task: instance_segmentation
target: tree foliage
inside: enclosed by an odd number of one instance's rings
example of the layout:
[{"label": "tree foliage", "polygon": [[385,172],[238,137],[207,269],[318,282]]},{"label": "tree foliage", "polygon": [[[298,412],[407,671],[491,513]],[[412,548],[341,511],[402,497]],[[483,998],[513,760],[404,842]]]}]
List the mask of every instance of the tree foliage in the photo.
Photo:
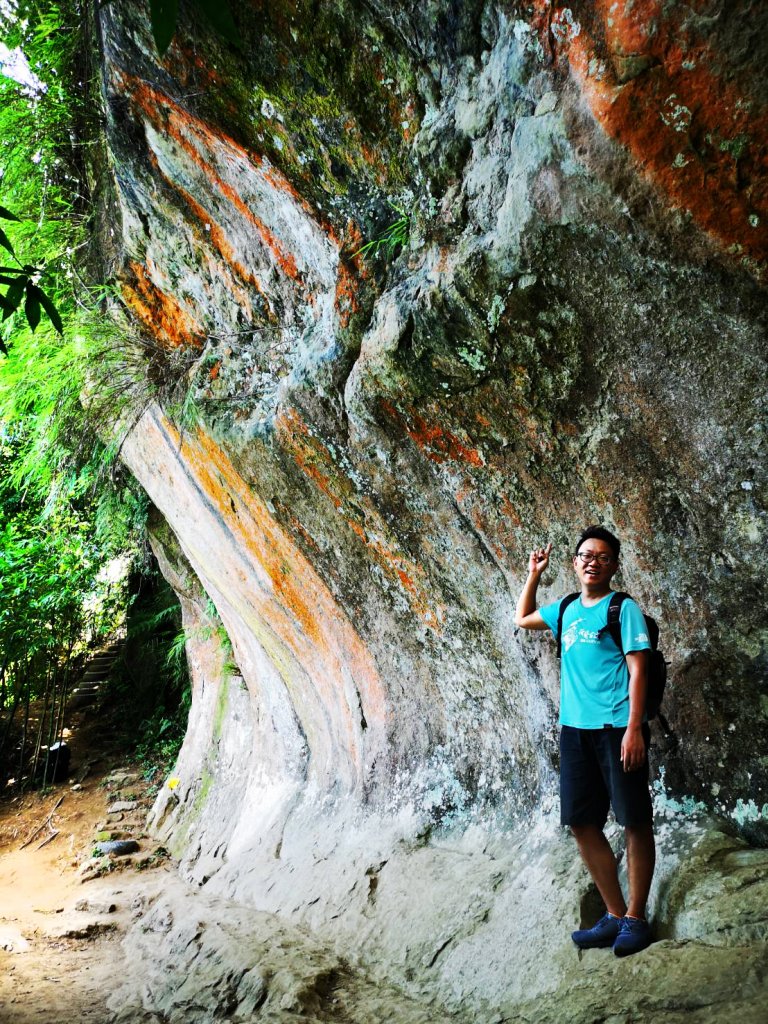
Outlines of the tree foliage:
[{"label": "tree foliage", "polygon": [[[29,264],[24,264],[18,258],[13,245],[7,234],[0,228],[0,246],[4,247],[19,266],[15,267],[0,266],[0,285],[8,286],[5,295],[0,294],[0,307],[3,322],[17,312],[24,299],[24,313],[30,330],[34,332],[40,322],[41,310],[45,311],[55,329],[59,334],[63,334],[63,325],[61,317],[54,303],[38,283],[45,274],[45,267]],[[4,207],[0,205],[0,218],[17,222],[21,220]],[[2,337],[0,337],[0,351],[7,356],[8,350]]]},{"label": "tree foliage", "polygon": [[[61,735],[64,708],[73,684],[73,669],[88,643],[113,631],[125,602],[120,586],[104,572],[109,549],[100,537],[88,503],[61,499],[48,509],[34,490],[16,487],[14,468],[26,440],[20,435],[24,425],[16,424],[15,432],[5,423],[0,438],[0,648],[0,770],[21,780],[33,775],[43,752]],[[35,735],[29,733],[30,706],[41,701]],[[17,717],[19,729],[12,728]]]},{"label": "tree foliage", "polygon": [[[0,346],[6,354],[0,358],[0,767],[21,781],[33,775],[41,752],[58,737],[75,669],[88,644],[107,636],[124,615],[128,594],[108,569],[114,562],[142,558],[146,498],[115,462],[116,445],[98,434],[106,422],[105,403],[120,412],[119,392],[127,389],[115,360],[121,359],[102,308],[106,289],[89,284],[89,220],[93,208],[86,183],[93,178],[89,162],[98,138],[98,91],[91,75],[92,44],[84,5],[73,0],[24,0],[15,6],[0,4],[0,37],[8,48],[20,50],[34,75],[0,79],[0,187],[2,194],[0,249],[10,255],[0,273]],[[30,732],[30,706],[42,705],[34,737]],[[98,394],[102,379],[111,382],[102,397]]]},{"label": "tree foliage", "polygon": [[6,352],[19,331],[35,331],[43,321],[62,334],[64,327],[61,309],[71,298],[82,261],[83,226],[89,215],[86,166],[96,113],[92,93],[92,55],[85,5],[75,0],[17,0],[0,5],[0,40],[15,59],[7,65],[12,72],[0,76],[0,254],[5,257],[0,268],[0,351]]}]

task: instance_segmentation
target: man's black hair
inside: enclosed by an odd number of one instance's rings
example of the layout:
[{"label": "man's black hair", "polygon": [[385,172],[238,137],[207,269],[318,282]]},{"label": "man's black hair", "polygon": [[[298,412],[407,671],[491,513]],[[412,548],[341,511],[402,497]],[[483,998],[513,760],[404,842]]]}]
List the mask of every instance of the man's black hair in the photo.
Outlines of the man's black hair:
[{"label": "man's black hair", "polygon": [[594,525],[586,528],[582,533],[576,545],[574,554],[577,555],[581,546],[587,539],[598,539],[607,543],[610,547],[615,560],[618,561],[620,553],[621,543],[615,535],[605,528],[598,525]]}]

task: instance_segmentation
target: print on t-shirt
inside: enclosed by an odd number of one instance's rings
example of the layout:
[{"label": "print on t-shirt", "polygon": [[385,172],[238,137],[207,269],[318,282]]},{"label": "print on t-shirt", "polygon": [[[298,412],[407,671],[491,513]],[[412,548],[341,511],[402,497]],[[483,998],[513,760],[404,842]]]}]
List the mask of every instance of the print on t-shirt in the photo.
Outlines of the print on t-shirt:
[{"label": "print on t-shirt", "polygon": [[578,636],[578,624],[583,621],[583,618],[578,618],[570,625],[568,629],[564,631],[562,641],[565,651],[568,651],[576,641]]},{"label": "print on t-shirt", "polygon": [[[587,605],[579,598],[571,602],[565,610],[562,622],[562,646],[560,724],[583,729],[602,729],[606,724],[616,727],[626,726],[629,716],[629,675],[624,655],[607,630],[607,615],[611,597],[610,593],[596,603]],[[639,606],[628,597],[621,605],[620,620],[623,650],[629,652],[650,648],[645,621]],[[542,618],[556,636],[562,599],[540,607]]]}]

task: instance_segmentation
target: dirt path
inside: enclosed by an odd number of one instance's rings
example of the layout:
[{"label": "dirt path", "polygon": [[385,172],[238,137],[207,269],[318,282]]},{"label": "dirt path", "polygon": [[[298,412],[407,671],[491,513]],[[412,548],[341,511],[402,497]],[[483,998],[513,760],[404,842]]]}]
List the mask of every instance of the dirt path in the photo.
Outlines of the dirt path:
[{"label": "dirt path", "polygon": [[[111,1016],[104,1003],[120,982],[121,936],[140,907],[159,890],[170,869],[166,857],[145,834],[144,825],[153,794],[136,767],[126,762],[108,722],[98,721],[96,709],[87,709],[74,718],[67,741],[73,753],[70,780],[46,791],[0,802],[0,1024],[42,1024],[56,1018],[89,1024],[104,1024]],[[91,857],[97,841],[109,839],[136,840],[140,851],[130,856]],[[127,806],[109,813],[116,801]]]}]

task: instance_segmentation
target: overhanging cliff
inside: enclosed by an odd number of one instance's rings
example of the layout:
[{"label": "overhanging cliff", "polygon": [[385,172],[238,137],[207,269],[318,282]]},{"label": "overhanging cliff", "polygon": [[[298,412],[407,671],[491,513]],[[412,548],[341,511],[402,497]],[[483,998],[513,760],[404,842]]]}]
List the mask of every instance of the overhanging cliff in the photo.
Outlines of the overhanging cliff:
[{"label": "overhanging cliff", "polygon": [[[703,805],[756,838],[765,834],[768,712],[765,666],[766,180],[766,16],[756,4],[532,4],[285,1],[233,5],[243,46],[231,47],[185,16],[166,59],[156,58],[143,9],[118,1],[100,10],[119,279],[125,301],[157,350],[150,372],[162,381],[183,354],[186,423],[160,400],[148,405],[122,445],[123,457],[160,511],[154,537],[161,563],[184,599],[195,687],[190,729],[177,770],[179,786],[160,795],[155,821],[191,876],[220,892],[359,941],[373,931],[387,971],[398,961],[397,920],[409,919],[420,964],[449,960],[434,932],[439,915],[409,902],[430,875],[432,910],[472,884],[447,944],[476,972],[483,913],[496,923],[494,856],[517,828],[533,835],[501,885],[508,899],[526,889],[521,871],[564,880],[540,919],[558,921],[583,882],[566,846],[540,849],[536,825],[554,790],[557,674],[550,642],[516,635],[512,614],[531,545],[553,541],[552,597],[572,589],[569,559],[573,537],[586,522],[603,521],[625,541],[621,585],[660,620],[673,673],[666,709],[678,741],[657,735],[653,766],[664,798]],[[508,978],[501,958],[456,988],[455,1007],[521,1002],[531,997],[540,948],[534,944]],[[193,627],[203,614],[205,589],[232,643],[236,674],[222,672],[220,652]],[[486,858],[466,875],[434,852],[447,835]],[[360,252],[399,220],[401,247]],[[381,874],[395,856],[399,888],[383,900]],[[451,971],[423,987],[446,998]]]}]

